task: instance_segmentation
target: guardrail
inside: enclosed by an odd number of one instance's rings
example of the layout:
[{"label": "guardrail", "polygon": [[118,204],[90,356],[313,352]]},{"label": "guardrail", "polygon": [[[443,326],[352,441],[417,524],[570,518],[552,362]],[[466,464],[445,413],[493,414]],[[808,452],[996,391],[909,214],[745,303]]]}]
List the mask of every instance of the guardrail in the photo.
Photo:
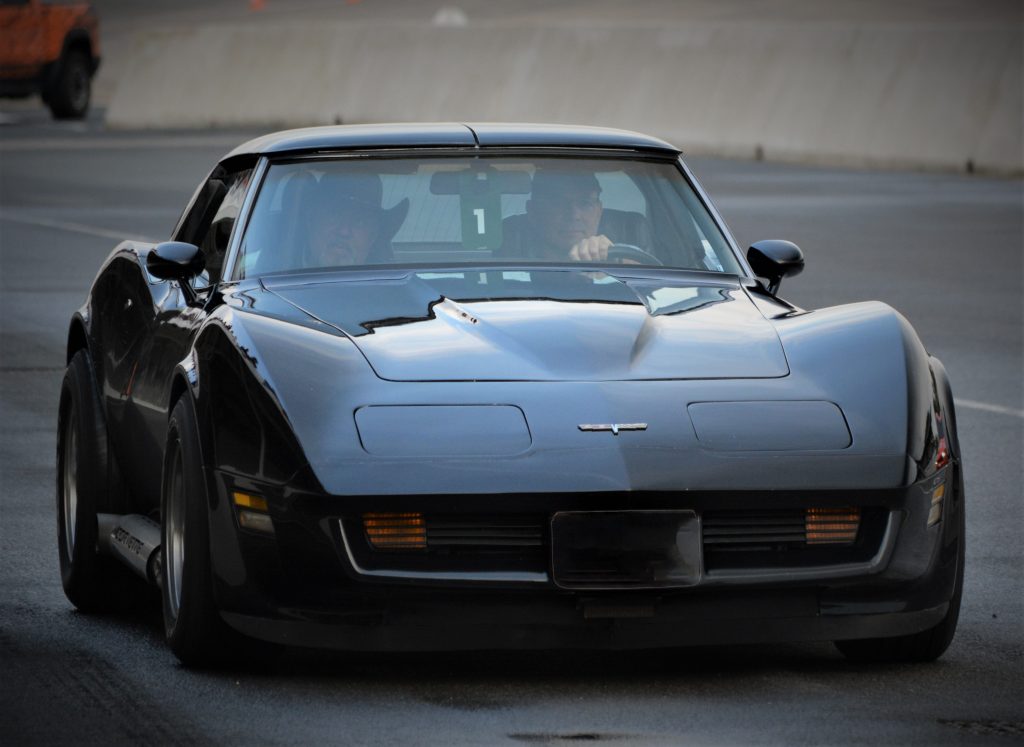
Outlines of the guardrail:
[{"label": "guardrail", "polygon": [[407,23],[316,23],[215,25],[152,33],[139,37],[132,61],[121,76],[106,114],[113,127],[298,126],[339,122],[432,120],[565,122],[623,127],[662,136],[691,152],[841,164],[1017,173],[1023,172],[1021,29],[981,25],[787,23],[700,22],[659,25],[553,26],[542,28],[495,22],[446,27]]}]

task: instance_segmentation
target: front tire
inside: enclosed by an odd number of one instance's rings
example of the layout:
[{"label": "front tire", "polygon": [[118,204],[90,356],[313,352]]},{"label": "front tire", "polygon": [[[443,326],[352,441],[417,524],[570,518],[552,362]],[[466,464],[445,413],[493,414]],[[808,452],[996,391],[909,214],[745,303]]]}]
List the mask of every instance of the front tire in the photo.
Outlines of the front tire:
[{"label": "front tire", "polygon": [[229,629],[218,614],[213,595],[209,545],[208,500],[194,407],[186,394],[179,401],[171,412],[164,459],[161,491],[162,575],[161,591],[165,634],[170,648],[183,664],[189,667],[203,667],[225,662],[239,636]]}]

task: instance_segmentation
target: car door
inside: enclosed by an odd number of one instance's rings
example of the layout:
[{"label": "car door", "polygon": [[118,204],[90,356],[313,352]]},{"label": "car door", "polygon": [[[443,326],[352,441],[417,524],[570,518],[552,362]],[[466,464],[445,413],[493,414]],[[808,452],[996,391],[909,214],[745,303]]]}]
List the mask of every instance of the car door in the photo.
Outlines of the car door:
[{"label": "car door", "polygon": [[[235,171],[216,170],[199,189],[193,203],[180,223],[173,239],[199,245],[207,269],[192,282],[192,294],[187,293],[177,282],[157,280],[140,268],[139,278],[146,274],[150,303],[141,305],[131,323],[146,330],[130,355],[122,356],[123,386],[109,395],[121,398],[124,415],[119,428],[118,461],[137,501],[142,507],[155,508],[159,503],[160,477],[169,406],[170,385],[174,368],[186,355],[197,331],[217,302],[216,287],[220,280],[220,272],[233,228],[251,181],[252,168]],[[130,296],[132,282],[125,286]]]}]

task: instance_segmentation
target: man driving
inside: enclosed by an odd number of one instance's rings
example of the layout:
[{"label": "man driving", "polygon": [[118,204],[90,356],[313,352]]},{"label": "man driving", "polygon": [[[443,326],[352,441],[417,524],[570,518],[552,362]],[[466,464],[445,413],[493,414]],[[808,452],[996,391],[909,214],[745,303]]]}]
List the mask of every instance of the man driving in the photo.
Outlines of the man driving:
[{"label": "man driving", "polygon": [[616,243],[600,232],[603,210],[600,198],[601,187],[593,173],[538,169],[533,176],[530,197],[527,201],[525,214],[506,219],[503,229],[504,238],[500,256],[553,261],[603,261],[607,259],[609,247]]}]

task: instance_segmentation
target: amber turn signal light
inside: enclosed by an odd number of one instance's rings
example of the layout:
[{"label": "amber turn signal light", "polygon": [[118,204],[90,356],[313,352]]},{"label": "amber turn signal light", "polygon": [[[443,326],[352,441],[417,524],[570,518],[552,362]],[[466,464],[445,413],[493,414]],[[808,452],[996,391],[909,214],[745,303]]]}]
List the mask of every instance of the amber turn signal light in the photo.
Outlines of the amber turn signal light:
[{"label": "amber turn signal light", "polygon": [[419,513],[363,513],[363,526],[368,540],[374,549],[426,549],[426,525],[423,515]]},{"label": "amber turn signal light", "polygon": [[265,512],[268,511],[268,505],[266,500],[262,497],[236,491],[233,494],[233,499],[236,506]]},{"label": "amber turn signal light", "polygon": [[860,519],[860,508],[807,508],[805,516],[805,534],[807,544],[849,544],[855,541],[859,529]]},{"label": "amber turn signal light", "polygon": [[927,520],[927,526],[930,527],[935,525],[941,520],[943,507],[943,501],[945,493],[945,484],[940,484],[932,492],[930,509]]}]

